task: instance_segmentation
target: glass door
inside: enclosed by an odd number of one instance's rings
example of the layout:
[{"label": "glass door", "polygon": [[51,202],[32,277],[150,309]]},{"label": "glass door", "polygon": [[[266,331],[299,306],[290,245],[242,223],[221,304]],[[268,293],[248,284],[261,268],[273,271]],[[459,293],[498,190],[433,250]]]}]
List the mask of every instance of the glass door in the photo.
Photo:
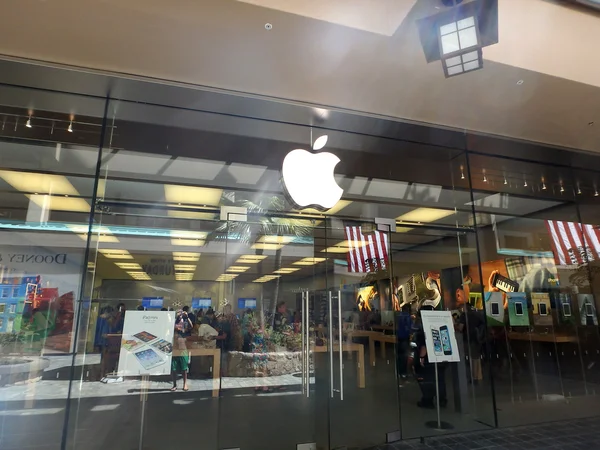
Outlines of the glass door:
[{"label": "glass door", "polygon": [[221,350],[220,398],[218,413],[218,449],[269,450],[293,449],[308,450],[316,448],[314,371],[313,354],[322,347],[315,324],[319,312],[314,308],[318,273],[323,270],[324,258],[315,258],[314,245],[314,223],[291,216],[262,214],[241,216],[231,213],[224,223],[225,264],[216,280],[221,294],[217,314],[220,327],[217,345]]},{"label": "glass door", "polygon": [[398,384],[396,369],[395,313],[399,307],[391,282],[393,274],[390,262],[390,232],[384,227],[379,228],[371,221],[344,221],[331,218],[318,241],[324,247],[315,250],[327,254],[327,302],[328,358],[324,363],[328,375],[327,392],[322,393],[327,398],[330,426],[328,448],[363,448],[399,438],[399,417]]}]

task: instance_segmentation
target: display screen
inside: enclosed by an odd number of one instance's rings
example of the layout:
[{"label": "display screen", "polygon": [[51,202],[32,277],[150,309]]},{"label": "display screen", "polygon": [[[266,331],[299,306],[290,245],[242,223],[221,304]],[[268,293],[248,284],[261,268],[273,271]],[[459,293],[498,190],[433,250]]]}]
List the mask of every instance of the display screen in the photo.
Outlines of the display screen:
[{"label": "display screen", "polygon": [[192,298],[192,309],[196,310],[199,309],[207,309],[211,307],[212,305],[212,299],[210,298]]},{"label": "display screen", "polygon": [[440,328],[440,332],[443,350],[444,351],[444,355],[448,355],[452,354],[452,349],[450,341],[450,335],[447,326],[443,326]]},{"label": "display screen", "polygon": [[144,297],[142,300],[142,306],[147,309],[155,309],[162,308],[163,306],[163,297]]},{"label": "display screen", "polygon": [[151,345],[162,352],[168,354],[172,352],[173,348],[172,343],[167,341],[163,339],[161,339],[157,341],[152,343]]},{"label": "display screen", "polygon": [[157,336],[155,336],[148,332],[142,331],[142,332],[135,334],[134,337],[135,337],[142,341],[147,343],[157,338]]},{"label": "display screen", "polygon": [[523,304],[519,302],[518,302],[516,303],[515,304],[515,311],[516,315],[523,315]]},{"label": "display screen", "polygon": [[257,301],[256,298],[239,298],[238,301],[238,309],[255,309],[257,305]]},{"label": "display screen", "polygon": [[134,354],[140,363],[145,369],[149,369],[161,364],[164,362],[158,355],[155,351],[151,349],[143,350]]},{"label": "display screen", "polygon": [[563,311],[563,315],[566,317],[570,317],[571,315],[571,307],[569,303],[563,303],[562,305]]},{"label": "display screen", "polygon": [[547,315],[547,304],[545,303],[539,303],[539,307],[538,305],[539,311],[539,315]]},{"label": "display screen", "polygon": [[499,305],[498,303],[492,303],[491,306],[491,314],[496,316],[500,314]]}]

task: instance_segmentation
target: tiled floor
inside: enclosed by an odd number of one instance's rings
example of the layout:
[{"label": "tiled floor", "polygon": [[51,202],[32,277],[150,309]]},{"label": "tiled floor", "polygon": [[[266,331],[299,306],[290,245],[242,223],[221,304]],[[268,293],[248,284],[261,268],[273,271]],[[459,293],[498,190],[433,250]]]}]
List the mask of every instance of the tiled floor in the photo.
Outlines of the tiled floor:
[{"label": "tiled floor", "polygon": [[600,417],[590,418],[502,429],[497,429],[481,432],[435,437],[418,440],[404,441],[397,443],[371,447],[367,450],[426,450],[430,449],[443,450],[467,450],[471,449],[492,450],[539,449],[592,450],[600,447]]}]

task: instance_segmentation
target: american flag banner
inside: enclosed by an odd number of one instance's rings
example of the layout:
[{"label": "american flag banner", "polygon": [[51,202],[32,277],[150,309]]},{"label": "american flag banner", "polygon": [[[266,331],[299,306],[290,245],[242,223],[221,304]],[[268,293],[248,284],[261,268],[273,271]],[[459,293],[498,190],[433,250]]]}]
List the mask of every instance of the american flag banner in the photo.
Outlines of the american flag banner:
[{"label": "american flag banner", "polygon": [[555,261],[557,265],[580,265],[595,260],[600,259],[600,233],[593,225],[571,222],[546,220],[546,225],[551,238],[553,252],[555,257]]},{"label": "american flag banner", "polygon": [[347,259],[349,272],[364,273],[368,273],[386,269],[388,264],[389,245],[387,233],[376,230],[367,234],[363,234],[360,226],[345,226],[345,232],[348,246]]}]

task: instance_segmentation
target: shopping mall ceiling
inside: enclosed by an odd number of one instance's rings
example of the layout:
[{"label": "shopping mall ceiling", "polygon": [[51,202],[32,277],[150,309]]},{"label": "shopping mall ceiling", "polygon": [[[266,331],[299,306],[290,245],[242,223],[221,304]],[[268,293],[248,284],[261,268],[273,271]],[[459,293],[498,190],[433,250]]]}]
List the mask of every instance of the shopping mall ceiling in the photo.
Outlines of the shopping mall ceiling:
[{"label": "shopping mall ceiling", "polygon": [[[440,11],[440,0],[381,0],[368,2],[357,0],[225,0],[179,1],[176,7],[161,0],[107,0],[82,2],[74,0],[20,0],[0,3],[0,54],[9,56],[210,87],[396,118],[400,118],[574,148],[600,151],[600,60],[596,57],[600,31],[600,14],[559,0],[499,0],[499,43],[483,49],[485,69],[446,79],[438,61],[427,64],[419,38],[416,21]],[[273,24],[272,31],[265,30],[265,23]],[[0,81],[6,81],[7,74],[0,74]]]}]

